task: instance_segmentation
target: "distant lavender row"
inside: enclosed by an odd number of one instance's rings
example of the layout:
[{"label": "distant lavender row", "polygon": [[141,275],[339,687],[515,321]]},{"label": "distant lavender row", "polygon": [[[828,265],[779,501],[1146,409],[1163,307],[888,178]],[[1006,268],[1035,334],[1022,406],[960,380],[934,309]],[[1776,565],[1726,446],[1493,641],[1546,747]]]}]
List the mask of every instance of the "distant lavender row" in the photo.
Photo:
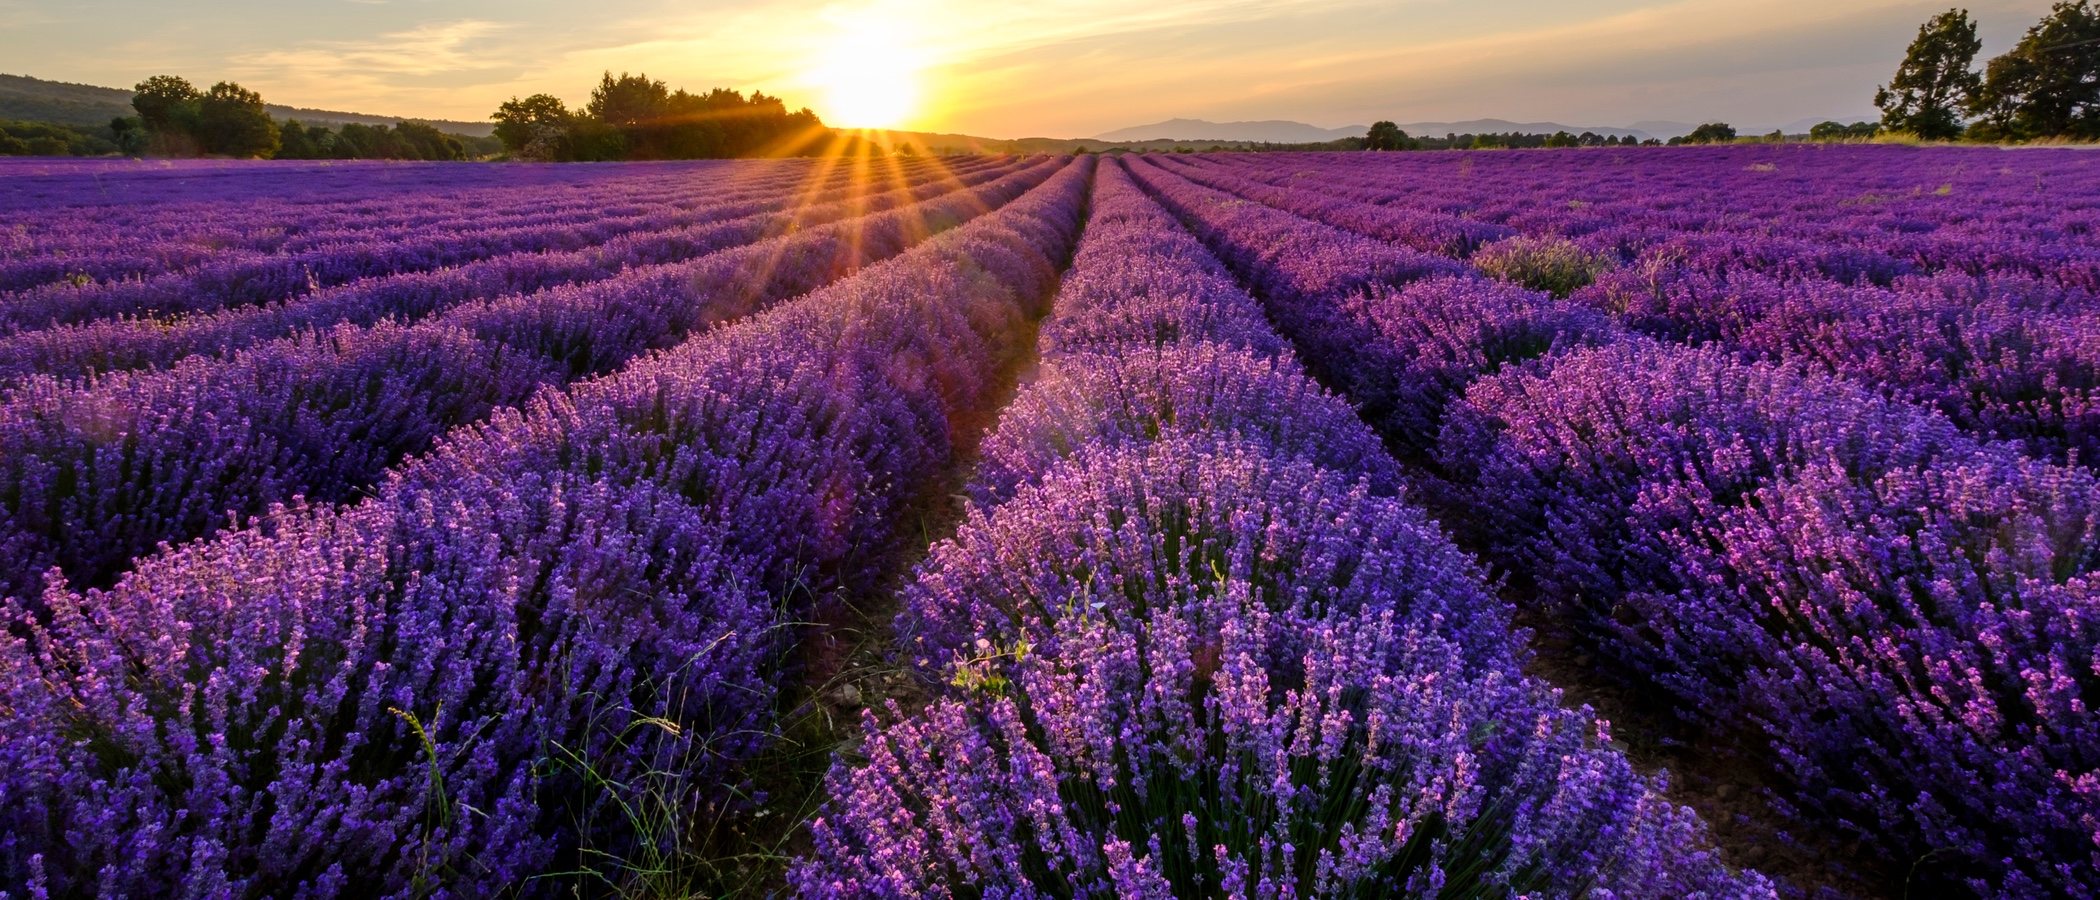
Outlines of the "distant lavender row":
[{"label": "distant lavender row", "polygon": [[[470,224],[450,221],[378,229],[315,245],[288,247],[285,241],[199,241],[192,231],[179,238],[144,237],[109,248],[96,248],[77,226],[48,229],[57,244],[0,267],[7,291],[0,293],[1,324],[15,331],[108,316],[182,312],[269,301],[362,277],[454,265],[505,252],[576,249],[660,220],[659,228],[694,223],[692,194],[671,202],[661,199],[666,186],[657,186],[658,200],[645,210],[605,209],[612,197],[572,197],[557,206],[553,195],[539,195],[524,217],[493,216]],[[212,215],[251,221],[262,213],[232,203],[208,212],[175,208],[160,211],[170,220],[209,230]],[[793,181],[755,185],[709,185],[730,192],[728,199],[789,192]],[[393,209],[315,210],[313,222],[353,217],[386,222]],[[696,200],[712,206],[718,194]]]},{"label": "distant lavender row", "polygon": [[[564,185],[610,185],[674,171],[691,164],[639,163],[580,167],[514,166],[460,166],[451,164],[353,161],[252,162],[223,160],[150,160],[116,159],[40,160],[0,159],[0,209],[15,215],[44,215],[59,207],[98,219],[148,211],[141,208],[190,203],[216,203],[233,194],[304,204],[384,202],[397,196],[422,197],[436,192],[457,194],[481,189],[514,189]],[[734,163],[710,163],[720,168]]]},{"label": "distant lavender row", "polygon": [[1451,526],[1521,578],[1559,625],[1605,656],[1610,674],[1667,696],[1704,741],[1738,745],[1773,766],[1782,811],[1797,817],[1802,835],[1863,842],[1865,865],[1889,874],[1892,890],[1969,890],[1993,896],[2100,895],[2100,730],[2087,705],[2100,691],[2100,596],[2089,576],[2100,563],[2100,497],[2090,474],[2034,461],[2003,445],[1980,445],[1931,412],[1877,398],[1836,377],[1797,373],[1634,337],[1591,309],[1492,281],[1418,254],[1203,188],[1150,165],[1137,167],[1145,184],[1192,224],[1241,276],[1256,284],[1271,313],[1324,375],[1372,412],[1391,443],[1444,474]]},{"label": "distant lavender row", "polygon": [[[1811,364],[1938,410],[1984,438],[2018,440],[2043,459],[2100,461],[2100,299],[2083,258],[2100,265],[2090,225],[2060,225],[2064,242],[2039,250],[2013,250],[2034,228],[2013,229],[1976,244],[1974,235],[1951,240],[1963,255],[1916,253],[1908,259],[1899,245],[1924,224],[1910,221],[1875,239],[1870,221],[1848,230],[1847,244],[1808,239],[1778,240],[1739,224],[1737,233],[1671,230],[1674,219],[1628,205],[1599,220],[1588,206],[1564,216],[1530,216],[1531,235],[1497,242],[1477,262],[1500,276],[1574,297],[1644,332],[1679,342],[1720,342],[1744,358]],[[1426,250],[1469,253],[1477,247],[1431,247],[1420,239],[1423,200],[1404,183],[1377,190],[1337,189],[1331,179],[1297,181],[1304,189],[1268,187],[1281,179],[1236,166],[1191,164],[1185,174],[1207,184],[1339,227]],[[1965,195],[1953,201],[1929,193],[1924,201],[1971,211],[1978,201]],[[2016,209],[2031,199],[2020,192],[1991,202]],[[1482,186],[1475,201],[1491,206],[1502,193]],[[1648,201],[1668,208],[1678,194]],[[2086,167],[2068,165],[2067,172],[2091,176]]]},{"label": "distant lavender row", "polygon": [[733,192],[850,181],[901,184],[932,169],[965,170],[997,161],[980,158],[959,160],[903,160],[875,166],[809,161],[755,161],[731,168],[719,163],[691,163],[610,183],[482,188],[478,190],[432,190],[422,194],[335,203],[289,204],[230,184],[230,199],[217,203],[126,206],[121,214],[98,217],[77,208],[61,207],[23,222],[27,230],[0,244],[11,258],[0,266],[16,280],[105,280],[165,273],[231,253],[285,254],[331,247],[340,251],[446,228],[475,233],[545,224],[625,218],[719,202]]},{"label": "distant lavender row", "polygon": [[[20,613],[0,641],[1,878],[33,892],[202,895],[401,896],[553,892],[555,883],[529,881],[557,870],[597,871],[614,880],[685,838],[682,829],[742,800],[737,766],[764,740],[798,592],[853,576],[897,531],[894,515],[946,465],[952,416],[987,403],[994,371],[1043,302],[1077,226],[1089,164],[1072,164],[1002,210],[815,294],[457,434],[355,508],[283,510],[259,525],[153,560],[108,592],[48,594],[49,625]],[[636,833],[636,816],[672,819],[664,832]]]},{"label": "distant lavender row", "polygon": [[1656,243],[1684,239],[1764,245],[1771,265],[1803,266],[1844,279],[1953,271],[2015,271],[2092,288],[2100,253],[2092,240],[2100,226],[2100,165],[2075,149],[2009,153],[1988,147],[1930,151],[1896,147],[1743,147],[1656,153],[1590,150],[1575,154],[1424,154],[1398,160],[1295,156],[1290,163],[1221,160],[1243,172],[1290,172],[1288,184],[1324,194],[1369,188],[1353,198],[1448,213],[1530,234],[1607,235],[1630,256]]},{"label": "distant lavender row", "polygon": [[20,220],[29,230],[3,245],[7,253],[0,255],[0,287],[13,291],[60,279],[112,280],[185,268],[227,252],[281,253],[346,242],[370,242],[440,226],[493,229],[561,220],[577,221],[595,205],[615,215],[630,214],[639,206],[692,199],[697,187],[728,188],[756,181],[792,180],[809,175],[806,169],[696,168],[679,177],[654,177],[611,185],[522,186],[512,191],[441,191],[349,202],[290,204],[269,195],[252,195],[238,183],[227,184],[229,196],[218,202],[128,206],[97,213],[92,209],[62,206],[22,214]]},{"label": "distant lavender row", "polygon": [[866,761],[834,770],[831,805],[814,825],[816,848],[793,875],[800,892],[816,896],[1362,896],[1452,894],[1771,896],[1761,878],[1730,875],[1703,846],[1696,818],[1665,803],[1612,751],[1588,714],[1558,709],[1550,692],[1520,676],[1506,611],[1422,515],[1392,496],[1393,466],[1349,408],[1311,383],[1215,260],[1111,166],[1100,174],[1090,226],[1043,341],[1047,360],[988,441],[969,519],[955,539],[939,545],[906,592],[905,653],[952,686],[924,712],[867,718]]},{"label": "distant lavender row", "polygon": [[523,175],[512,189],[447,190],[444,181],[435,178],[424,193],[330,203],[300,203],[267,192],[274,181],[263,167],[223,184],[223,202],[153,204],[148,201],[103,209],[55,204],[50,210],[25,211],[12,233],[0,234],[0,267],[10,272],[10,292],[158,278],[164,281],[218,260],[220,270],[241,259],[270,254],[292,254],[333,245],[349,250],[383,244],[392,236],[419,236],[450,229],[467,234],[567,221],[583,222],[598,208],[614,217],[708,201],[696,189],[718,192],[815,175],[809,167],[730,169],[696,166],[679,176],[669,171],[627,182],[541,185]]},{"label": "distant lavender row", "polygon": [[45,569],[57,565],[74,584],[100,586],[161,543],[195,539],[296,495],[331,502],[350,499],[406,454],[419,452],[450,428],[524,401],[540,386],[613,370],[639,354],[675,345],[691,332],[811,290],[1002,204],[1048,177],[1056,166],[1045,161],[976,187],[909,206],[845,197],[830,216],[840,218],[878,206],[888,211],[797,231],[672,265],[638,268],[599,282],[464,304],[417,326],[348,327],[267,344],[224,358],[195,357],[167,371],[113,376],[74,386],[32,379],[0,405],[0,594],[35,595]]},{"label": "distant lavender row", "polygon": [[[697,203],[664,203],[625,217],[580,210],[571,215],[509,228],[463,228],[451,223],[286,253],[258,251],[216,253],[195,269],[169,272],[142,279],[79,283],[66,280],[0,296],[0,329],[25,330],[110,317],[203,312],[292,298],[357,279],[452,266],[508,254],[582,249],[624,234],[692,226],[794,203],[801,188],[799,181],[790,180],[730,191],[720,198]],[[855,183],[849,176],[839,176],[833,182]]]},{"label": "distant lavender row", "polygon": [[470,301],[601,279],[632,269],[685,261],[723,248],[890,207],[901,202],[977,185],[1012,171],[1012,163],[939,167],[920,173],[919,180],[898,185],[861,183],[845,175],[843,183],[812,183],[753,200],[732,200],[708,207],[712,212],[696,225],[628,233],[596,246],[567,252],[513,253],[449,268],[358,280],[281,302],[170,318],[124,318],[48,328],[0,337],[0,385],[41,374],[66,379],[125,369],[167,366],[192,353],[222,353],[305,329],[345,324],[370,324],[386,317],[409,322]]}]

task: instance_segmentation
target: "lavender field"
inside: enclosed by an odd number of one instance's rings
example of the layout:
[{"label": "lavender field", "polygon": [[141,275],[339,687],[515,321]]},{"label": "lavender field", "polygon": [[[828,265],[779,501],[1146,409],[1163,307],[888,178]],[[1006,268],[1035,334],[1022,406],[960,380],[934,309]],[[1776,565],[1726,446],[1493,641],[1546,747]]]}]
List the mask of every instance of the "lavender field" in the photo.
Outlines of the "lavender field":
[{"label": "lavender field", "polygon": [[574,165],[0,159],[0,897],[818,896],[823,897],[2100,897],[2100,154],[2061,148],[1749,145],[1552,151],[880,157]]}]

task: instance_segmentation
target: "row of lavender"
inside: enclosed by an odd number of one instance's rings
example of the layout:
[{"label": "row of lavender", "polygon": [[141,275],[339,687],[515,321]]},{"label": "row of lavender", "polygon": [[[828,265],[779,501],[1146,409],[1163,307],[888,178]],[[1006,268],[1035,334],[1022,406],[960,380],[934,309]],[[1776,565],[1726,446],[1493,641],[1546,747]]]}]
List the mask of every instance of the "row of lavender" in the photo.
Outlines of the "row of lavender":
[{"label": "row of lavender", "polygon": [[[594,224],[593,207],[603,206],[612,219],[703,197],[696,188],[719,190],[750,181],[801,177],[807,173],[788,168],[754,170],[697,169],[602,185],[521,185],[510,191],[434,191],[358,201],[294,203],[263,193],[263,179],[251,177],[225,185],[227,196],[207,203],[140,203],[97,210],[66,202],[22,215],[20,234],[0,259],[0,289],[12,292],[53,282],[114,281],[185,272],[208,262],[220,269],[219,282],[237,279],[240,265],[257,263],[268,255],[324,250],[383,252],[393,240],[415,245],[447,229],[488,232],[541,224]],[[423,252],[445,252],[453,248],[440,246]]]},{"label": "row of lavender", "polygon": [[[447,430],[524,401],[542,387],[616,369],[639,354],[677,344],[690,333],[821,286],[1004,202],[1049,176],[1056,166],[1046,162],[1023,167],[1001,166],[871,195],[856,187],[840,188],[835,199],[786,214],[796,229],[769,214],[728,221],[705,240],[686,242],[691,260],[634,268],[585,284],[475,299],[477,291],[440,291],[413,308],[387,303],[394,280],[383,280],[327,309],[338,317],[364,302],[352,323],[272,341],[226,356],[195,356],[165,370],[118,374],[73,384],[38,375],[0,401],[0,595],[32,596],[54,565],[79,586],[101,586],[158,544],[197,538],[295,496],[326,502],[352,499],[401,458],[426,448]],[[382,316],[380,325],[364,329],[353,322]]]},{"label": "row of lavender", "polygon": [[1011,163],[996,163],[916,168],[902,182],[865,182],[849,171],[828,173],[806,182],[784,182],[740,200],[734,190],[713,197],[691,214],[692,224],[635,231],[571,251],[509,252],[458,266],[373,277],[286,297],[270,303],[159,317],[128,317],[46,328],[0,337],[0,385],[39,374],[71,379],[92,373],[168,365],[192,353],[222,353],[305,329],[346,323],[367,325],[386,317],[407,322],[468,301],[601,280],[632,269],[687,261],[715,250],[881,210],[903,198],[922,198],[971,185],[1011,170]]},{"label": "row of lavender", "polygon": [[[2100,173],[2075,150],[2010,155],[1988,148],[1925,151],[1899,147],[1806,147],[1744,146],[1653,155],[1611,151],[1540,158],[1535,155],[1429,156],[1400,160],[1299,157],[1293,161],[1209,159],[1295,186],[1470,219],[1514,232],[1577,236],[1613,230],[1631,252],[1678,240],[1688,247],[1747,250],[1745,258],[1780,270],[1883,281],[1950,269],[1971,274],[2019,272],[2042,279],[2092,287],[2100,252],[2089,239],[2100,223]],[[1407,189],[1405,199],[1390,196],[1396,186]]]},{"label": "row of lavender", "polygon": [[[128,222],[171,236],[183,233],[154,210],[175,208],[199,214],[197,239],[216,240],[271,230],[306,218],[305,212],[325,207],[346,213],[406,202],[423,211],[438,211],[432,198],[443,197],[470,204],[501,204],[505,190],[539,191],[566,188],[584,191],[616,189],[619,183],[665,176],[725,173],[741,163],[626,164],[558,169],[521,166],[480,167],[465,171],[455,166],[389,162],[273,162],[260,166],[227,160],[75,160],[69,165],[0,159],[0,207],[14,219],[53,223],[105,223],[119,230]],[[244,201],[271,215],[249,224],[232,215],[211,215],[230,199]],[[42,230],[4,235],[0,252],[9,255],[38,241]],[[71,210],[71,216],[54,215],[60,210]],[[782,165],[808,165],[787,160]]]},{"label": "row of lavender", "polygon": [[812,590],[864,583],[898,532],[897,513],[946,469],[957,415],[985,413],[995,376],[1044,302],[1078,229],[1089,167],[1030,168],[1031,190],[1010,204],[885,263],[775,309],[455,432],[352,507],[283,507],[249,527],[145,561],[108,591],[48,592],[42,613],[13,605],[0,660],[0,880],[54,893],[311,896],[554,893],[546,872],[584,871],[617,881],[674,851],[690,819],[739,802],[738,766],[764,742],[794,622]]},{"label": "row of lavender", "polygon": [[[480,220],[446,221],[399,231],[383,228],[356,241],[336,241],[317,246],[261,249],[210,249],[201,264],[186,268],[153,268],[151,277],[98,279],[83,274],[0,294],[0,331],[33,339],[45,329],[145,318],[154,326],[219,312],[249,312],[255,307],[303,300],[338,286],[364,290],[382,276],[460,277],[455,268],[469,265],[480,279],[503,275],[520,288],[560,282],[563,267],[534,265],[540,255],[589,264],[583,275],[664,261],[681,237],[704,232],[728,220],[791,212],[793,207],[824,200],[816,193],[866,189],[873,183],[890,190],[954,175],[944,165],[920,164],[896,180],[872,181],[849,169],[791,171],[764,178],[722,176],[676,185],[669,179],[641,187],[608,188],[601,197],[584,194],[556,212],[543,209],[548,198],[524,190],[529,221]],[[81,261],[76,247],[40,254],[30,262],[71,269]],[[384,208],[354,213],[365,220],[385,221],[394,211]],[[187,210],[163,210],[165,218],[180,222]],[[164,242],[153,242],[153,255],[169,255]],[[652,198],[644,205],[625,203],[629,195]],[[326,210],[303,222],[326,221]],[[418,285],[417,279],[396,277],[405,285]]]},{"label": "row of lavender", "polygon": [[1397,470],[1349,405],[1317,387],[1220,264],[1112,165],[1100,174],[1086,236],[1041,339],[1043,365],[988,438],[960,534],[938,545],[905,592],[901,649],[948,689],[925,710],[867,716],[864,761],[836,768],[813,852],[793,875],[799,891],[812,896],[1263,896],[1517,895],[1762,896],[1772,889],[1754,874],[1731,875],[1705,847],[1697,819],[1667,803],[1611,749],[1601,724],[1518,672],[1524,651],[1474,567],[1396,492]]},{"label": "row of lavender", "polygon": [[[1364,406],[1394,449],[1443,481],[1438,500],[1463,540],[1517,576],[1516,592],[1606,661],[1607,674],[1670,698],[1698,745],[1773,767],[1776,807],[1819,843],[1858,842],[1869,875],[1888,874],[1890,890],[1963,888],[1998,896],[2100,896],[2100,727],[2089,706],[2100,693],[2100,595],[2089,575],[2100,561],[2100,494],[2089,472],[2033,460],[2009,445],[1980,443],[1931,411],[1881,397],[1846,378],[1652,341],[1593,308],[1495,281],[1448,257],[1330,227],[1268,205],[1328,204],[1255,192],[1256,204],[1147,163],[1136,167],[1142,181],[1201,234],[1252,287],[1320,374]],[[1735,160],[1720,152],[1704,159],[1725,169]]]},{"label": "row of lavender", "polygon": [[[1813,365],[1932,408],[1983,438],[2018,440],[2039,457],[2100,461],[2100,195],[2100,167],[2083,154],[1923,153],[1896,148],[1855,148],[1857,155],[1746,150],[1685,158],[1680,168],[1596,182],[1580,165],[1558,177],[1503,181],[1496,165],[1470,190],[1472,208],[1454,217],[1447,183],[1440,201],[1422,187],[1448,173],[1344,166],[1340,176],[1305,180],[1238,166],[1208,166],[1209,174],[1278,185],[1284,209],[1433,252],[1469,253],[1478,246],[1438,242],[1428,222],[1499,242],[1476,261],[1484,268],[1562,294],[1621,319],[1629,327],[1676,342],[1717,342],[1742,358]],[[1847,201],[1870,164],[1885,190],[1874,202]],[[1784,181],[1760,167],[1801,172]],[[1750,211],[1724,211],[1734,201]]]}]

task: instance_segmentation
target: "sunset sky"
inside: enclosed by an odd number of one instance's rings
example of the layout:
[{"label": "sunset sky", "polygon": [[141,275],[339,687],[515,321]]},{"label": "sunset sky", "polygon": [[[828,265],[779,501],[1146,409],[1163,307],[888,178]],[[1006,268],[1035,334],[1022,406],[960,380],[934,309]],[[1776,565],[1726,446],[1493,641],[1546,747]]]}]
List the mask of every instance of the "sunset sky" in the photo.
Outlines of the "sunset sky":
[{"label": "sunset sky", "polygon": [[[1088,0],[1021,4],[926,0],[709,0],[243,0],[171,3],[162,0],[0,0],[0,72],[125,88],[151,73],[177,73],[199,83],[235,79],[277,103],[391,115],[481,120],[509,96],[548,91],[580,105],[601,70],[644,71],[675,86],[756,88],[812,108],[836,125],[885,125],[999,137],[1077,137],[1167,118],[1290,119],[1326,126],[1493,117],[1601,126],[1665,119],[1773,126],[1804,118],[1870,114],[1873,86],[1888,79],[1917,26],[1950,0],[1272,0]],[[2047,0],[1979,0],[1965,4],[1981,22],[1986,55],[2002,50],[2050,6]]]}]

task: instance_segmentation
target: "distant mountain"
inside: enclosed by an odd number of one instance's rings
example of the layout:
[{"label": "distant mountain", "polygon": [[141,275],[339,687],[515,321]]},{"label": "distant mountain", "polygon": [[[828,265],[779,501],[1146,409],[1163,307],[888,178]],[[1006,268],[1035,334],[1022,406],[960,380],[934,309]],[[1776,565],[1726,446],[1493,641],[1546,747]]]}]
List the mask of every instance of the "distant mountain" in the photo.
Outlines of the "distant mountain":
[{"label": "distant mountain", "polygon": [[1368,130],[1368,125],[1328,129],[1297,122],[1276,120],[1218,123],[1194,119],[1171,119],[1160,123],[1124,128],[1096,135],[1093,139],[1111,142],[1136,142],[1160,140],[1255,141],[1282,143],[1312,143],[1361,136]]},{"label": "distant mountain", "polygon": [[[130,104],[134,92],[129,90],[43,80],[25,76],[0,74],[0,118],[104,129],[113,118],[135,114]],[[270,105],[265,108],[277,120],[296,119],[306,124],[319,124],[335,127],[352,122],[369,125],[389,125],[405,120],[426,122],[446,132],[481,138],[493,134],[493,123],[418,119]]]},{"label": "distant mountain", "polygon": [[1633,123],[1630,128],[1642,132],[1648,137],[1660,140],[1666,140],[1687,135],[1697,128],[1697,124],[1672,121],[1662,121],[1648,120]]}]

